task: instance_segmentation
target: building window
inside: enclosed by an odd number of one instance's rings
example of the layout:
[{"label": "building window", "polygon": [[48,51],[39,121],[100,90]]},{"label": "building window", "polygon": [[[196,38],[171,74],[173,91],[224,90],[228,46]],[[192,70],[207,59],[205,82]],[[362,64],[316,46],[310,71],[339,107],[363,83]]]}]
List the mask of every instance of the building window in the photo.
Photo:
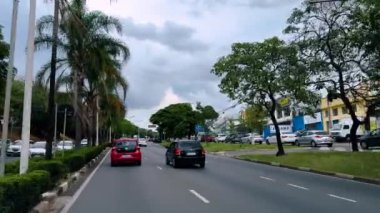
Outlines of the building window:
[{"label": "building window", "polygon": [[328,117],[329,115],[329,110],[326,110],[325,113],[325,117]]},{"label": "building window", "polygon": [[339,124],[339,120],[333,120],[332,122],[333,126],[335,124]]},{"label": "building window", "polygon": [[342,114],[348,114],[347,108],[346,107],[342,107]]},{"label": "building window", "polygon": [[284,116],[287,117],[291,115],[290,107],[285,107],[284,110]]},{"label": "building window", "polygon": [[338,108],[334,108],[336,109],[333,109],[333,116],[337,116],[338,114]]},{"label": "building window", "polygon": [[282,118],[282,110],[281,109],[277,109],[277,118]]}]

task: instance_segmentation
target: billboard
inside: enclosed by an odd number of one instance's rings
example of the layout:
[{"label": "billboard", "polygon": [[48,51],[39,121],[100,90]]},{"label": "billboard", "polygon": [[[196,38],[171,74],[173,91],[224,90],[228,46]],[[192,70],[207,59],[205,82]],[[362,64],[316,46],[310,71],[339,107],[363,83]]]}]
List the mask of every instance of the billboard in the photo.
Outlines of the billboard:
[{"label": "billboard", "polygon": [[[285,133],[285,132],[287,133],[291,133],[292,131],[292,126],[290,125],[279,125],[280,132]],[[275,133],[276,132],[275,129],[274,125],[270,125],[270,131],[271,133]]]}]

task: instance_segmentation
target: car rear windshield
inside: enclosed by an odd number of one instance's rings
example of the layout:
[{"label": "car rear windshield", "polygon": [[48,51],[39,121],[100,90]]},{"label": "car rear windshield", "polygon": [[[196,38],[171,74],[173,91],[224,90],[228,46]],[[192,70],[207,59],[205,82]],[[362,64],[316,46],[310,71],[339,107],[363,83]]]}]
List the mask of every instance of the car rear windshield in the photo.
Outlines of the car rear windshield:
[{"label": "car rear windshield", "polygon": [[122,148],[135,149],[137,145],[138,144],[134,141],[120,141],[122,142],[117,142],[116,145],[117,148]]},{"label": "car rear windshield", "polygon": [[190,142],[182,142],[178,143],[180,148],[201,148],[201,144],[197,142],[193,142],[189,141]]}]

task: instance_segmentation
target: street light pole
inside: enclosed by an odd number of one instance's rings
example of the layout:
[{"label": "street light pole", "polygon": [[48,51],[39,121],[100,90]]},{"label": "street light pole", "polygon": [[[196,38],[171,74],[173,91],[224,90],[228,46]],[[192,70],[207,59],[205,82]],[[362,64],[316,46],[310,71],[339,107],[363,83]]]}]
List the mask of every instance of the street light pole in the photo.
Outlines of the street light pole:
[{"label": "street light pole", "polygon": [[12,82],[12,78],[14,66],[14,57],[16,37],[17,19],[18,8],[19,0],[14,0],[13,2],[12,25],[11,30],[10,43],[9,64],[7,72],[6,89],[5,95],[4,110],[3,119],[2,134],[2,138],[0,166],[0,177],[4,175],[5,169],[5,165],[6,145],[7,147],[6,142],[8,138],[8,128],[9,122],[10,104],[11,94]]},{"label": "street light pole", "polygon": [[25,70],[26,71],[25,76],[24,102],[23,109],[23,113],[22,136],[22,142],[20,162],[20,174],[25,174],[28,168],[29,159],[30,127],[31,112],[32,90],[33,69],[34,55],[34,41],[35,29],[36,7],[36,0],[30,0],[30,6],[28,31],[27,54],[27,58]]}]

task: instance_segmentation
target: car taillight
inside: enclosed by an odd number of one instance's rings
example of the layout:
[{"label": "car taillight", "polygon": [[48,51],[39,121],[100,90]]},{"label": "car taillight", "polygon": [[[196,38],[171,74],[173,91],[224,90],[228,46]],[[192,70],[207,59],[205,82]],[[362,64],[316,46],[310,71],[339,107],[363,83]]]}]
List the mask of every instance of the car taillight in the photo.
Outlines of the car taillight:
[{"label": "car taillight", "polygon": [[202,151],[201,149],[202,153],[203,157],[206,153],[206,152],[202,147]]},{"label": "car taillight", "polygon": [[140,147],[136,147],[136,151],[134,152],[139,153],[140,153]]},{"label": "car taillight", "polygon": [[112,152],[116,151],[116,147],[112,147]]},{"label": "car taillight", "polygon": [[181,155],[181,149],[177,148],[175,148],[175,155],[178,155],[176,156]]}]

